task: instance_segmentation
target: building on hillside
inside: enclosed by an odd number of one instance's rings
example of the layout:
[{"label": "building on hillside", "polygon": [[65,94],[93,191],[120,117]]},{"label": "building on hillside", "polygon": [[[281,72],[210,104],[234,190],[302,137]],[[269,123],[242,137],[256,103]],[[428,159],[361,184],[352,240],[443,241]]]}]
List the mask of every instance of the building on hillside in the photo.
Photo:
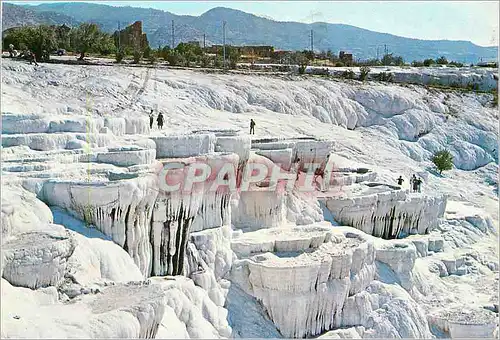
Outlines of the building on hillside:
[{"label": "building on hillside", "polygon": [[124,29],[119,31],[115,31],[114,35],[115,43],[118,46],[123,49],[129,48],[134,50],[135,49],[145,50],[144,49],[149,46],[146,34],[142,32],[142,21],[137,21],[130,25]]},{"label": "building on hillside", "polygon": [[353,60],[353,55],[349,53],[343,52],[345,51],[340,51],[339,54],[339,59],[345,64],[352,64]]},{"label": "building on hillside", "polygon": [[239,53],[242,55],[253,55],[257,57],[260,57],[267,58],[271,57],[274,51],[274,47],[272,46],[266,46],[262,45],[264,46],[244,46],[238,47]]}]

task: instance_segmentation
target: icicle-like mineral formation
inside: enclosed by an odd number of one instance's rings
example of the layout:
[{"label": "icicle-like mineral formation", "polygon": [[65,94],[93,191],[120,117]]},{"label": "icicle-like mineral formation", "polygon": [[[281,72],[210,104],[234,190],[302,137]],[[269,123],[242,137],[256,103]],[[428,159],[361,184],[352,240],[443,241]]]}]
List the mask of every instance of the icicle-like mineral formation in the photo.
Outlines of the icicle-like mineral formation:
[{"label": "icicle-like mineral formation", "polygon": [[397,238],[404,235],[415,234],[424,234],[430,231],[437,226],[438,219],[443,216],[446,205],[446,197],[414,196],[410,196],[406,191],[400,190],[391,190],[357,197],[334,197],[322,198],[323,201],[339,223],[351,226],[373,236],[389,239]]},{"label": "icicle-like mineral formation", "polygon": [[41,199],[50,205],[54,205],[65,209],[79,218],[94,226],[104,234],[110,236],[114,242],[121,246],[128,252],[143,274],[147,276],[151,273],[152,257],[150,241],[150,221],[157,194],[157,177],[150,175],[128,180],[104,183],[91,183],[51,180],[46,182],[41,193]]},{"label": "icicle-like mineral formation", "polygon": [[[184,165],[176,170],[171,170],[170,177],[179,179],[180,189],[175,191],[161,191],[155,203],[152,228],[153,262],[153,275],[179,275],[183,273],[185,252],[190,233],[193,229],[193,222],[197,231],[219,227],[226,225],[230,222],[230,194],[235,189],[236,175],[236,170],[238,166],[239,158],[236,154],[229,154],[215,153],[209,155],[194,157],[188,159],[168,160],[170,162]],[[197,174],[195,169],[203,163],[211,172],[205,176]],[[190,187],[187,183],[192,176],[188,174],[196,174],[196,176],[203,176],[203,181],[201,178]],[[226,182],[234,185],[220,185]]]}]

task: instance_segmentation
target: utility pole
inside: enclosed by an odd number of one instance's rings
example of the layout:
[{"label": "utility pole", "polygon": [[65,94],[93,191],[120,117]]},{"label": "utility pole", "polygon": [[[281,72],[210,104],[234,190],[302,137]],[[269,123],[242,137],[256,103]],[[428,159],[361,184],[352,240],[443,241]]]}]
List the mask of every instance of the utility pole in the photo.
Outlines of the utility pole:
[{"label": "utility pole", "polygon": [[120,35],[121,37],[120,31],[121,33],[120,21],[118,21],[118,49],[120,52]]},{"label": "utility pole", "polygon": [[172,47],[173,50],[174,48],[174,41],[175,43],[174,36],[175,32],[174,25],[174,20],[172,20],[171,23],[171,32],[172,38],[171,36],[172,43],[171,41]]},{"label": "utility pole", "polygon": [[206,45],[206,35],[204,32],[203,37],[203,48],[205,51]]},{"label": "utility pole", "polygon": [[379,46],[377,46],[377,60],[379,60]]},{"label": "utility pole", "polygon": [[313,52],[314,50],[314,44],[313,31],[311,28],[310,35],[310,41],[311,49],[311,53],[314,54]]},{"label": "utility pole", "polygon": [[225,42],[226,38],[225,33],[226,21],[223,21],[223,66],[225,69],[226,63],[226,50],[225,46],[226,44]]}]

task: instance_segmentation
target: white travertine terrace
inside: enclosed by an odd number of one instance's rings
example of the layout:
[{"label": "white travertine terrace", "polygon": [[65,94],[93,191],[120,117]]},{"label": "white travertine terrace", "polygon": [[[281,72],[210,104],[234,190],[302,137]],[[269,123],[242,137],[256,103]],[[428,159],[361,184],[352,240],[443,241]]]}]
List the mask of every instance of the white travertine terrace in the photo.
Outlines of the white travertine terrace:
[{"label": "white travertine terrace", "polygon": [[[497,153],[496,111],[489,107],[490,94],[445,92],[416,86],[332,81],[307,77],[294,81],[273,77],[195,73],[191,71],[95,66],[84,71],[93,75],[86,80],[87,90],[95,95],[96,110],[83,109],[80,86],[63,81],[56,92],[47,81],[51,78],[79,77],[80,66],[44,65],[35,73],[30,66],[6,60],[1,66],[8,80],[2,88],[2,338],[77,338],[219,338],[238,337],[415,338],[479,336],[490,337],[498,333],[497,275],[496,226]],[[302,192],[297,184],[290,190],[274,190],[271,172],[277,169],[303,179],[309,163],[325,164],[327,155],[334,163],[327,191]],[[163,166],[178,164],[184,168],[168,172],[174,178],[180,179],[200,162],[213,168],[208,178],[193,185],[193,190],[165,191]],[[145,75],[160,88],[161,96],[151,94],[149,84],[123,109],[122,86],[133,71],[135,81]],[[428,158],[441,148],[448,148],[454,157],[454,168],[440,177],[432,168]],[[256,162],[264,165],[269,174],[242,190],[242,177]],[[234,170],[237,190],[224,186],[211,190],[224,164]],[[148,111],[156,104],[166,117],[164,130],[149,129]],[[424,179],[423,193],[408,193],[409,176],[414,173]],[[256,135],[246,135],[249,114],[257,121]],[[406,179],[402,187],[395,184],[400,174]]]}]

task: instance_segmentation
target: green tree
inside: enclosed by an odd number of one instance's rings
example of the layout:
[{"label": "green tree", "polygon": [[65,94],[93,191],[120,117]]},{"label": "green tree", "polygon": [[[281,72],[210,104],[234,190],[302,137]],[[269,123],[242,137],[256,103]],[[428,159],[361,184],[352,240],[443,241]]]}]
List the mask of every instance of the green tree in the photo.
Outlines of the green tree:
[{"label": "green tree", "polygon": [[384,66],[392,65],[399,66],[403,66],[404,64],[404,59],[400,56],[395,56],[391,53],[384,55],[381,61]]},{"label": "green tree", "polygon": [[146,46],[143,51],[142,53],[144,58],[147,59],[149,59],[151,55],[152,51],[152,49],[148,46]]},{"label": "green tree", "polygon": [[159,49],[159,57],[164,58],[162,59],[167,60],[169,54],[171,50],[169,46],[164,46],[163,48]]},{"label": "green tree", "polygon": [[3,49],[7,49],[7,47],[11,44],[16,48],[23,51],[30,48],[31,49],[34,44],[34,28],[26,26],[27,27],[16,28],[12,28],[5,31],[3,35]]},{"label": "green tree", "polygon": [[451,170],[453,165],[453,157],[449,151],[445,150],[441,150],[441,151],[436,152],[431,159],[434,164],[439,172],[441,175],[443,171],[447,170]]},{"label": "green tree", "polygon": [[354,79],[355,75],[353,71],[349,69],[350,70],[345,70],[342,74],[342,78],[349,79]]},{"label": "green tree", "polygon": [[231,69],[236,69],[237,65],[238,62],[240,58],[240,54],[237,48],[231,46],[229,49],[228,53],[229,59],[229,65]]},{"label": "green tree", "polygon": [[426,59],[423,61],[423,65],[427,67],[433,64],[435,64],[435,61],[432,59]]},{"label": "green tree", "polygon": [[448,64],[448,63],[447,59],[443,56],[442,56],[436,60],[436,63],[440,65],[444,65]]},{"label": "green tree", "polygon": [[198,59],[197,55],[191,50],[189,50],[185,53],[181,54],[184,58],[184,63],[186,67],[190,67],[192,63],[196,63]]},{"label": "green tree", "polygon": [[185,59],[183,55],[174,50],[174,51],[169,52],[168,57],[167,55],[167,60],[170,66],[174,66],[183,65],[185,64]]},{"label": "green tree", "polygon": [[214,62],[214,67],[217,68],[221,68],[223,63],[222,57],[218,56],[216,56]]},{"label": "green tree", "polygon": [[382,60],[381,61],[384,66],[391,65],[392,59],[392,54],[385,54],[382,58]]},{"label": "green tree", "polygon": [[151,49],[150,53],[149,54],[148,61],[149,59],[150,64],[155,64],[157,62],[158,58],[159,51]]},{"label": "green tree", "polygon": [[366,66],[362,66],[360,69],[360,80],[363,81],[367,78],[368,75],[371,70],[370,68]]},{"label": "green tree", "polygon": [[101,32],[99,28],[96,24],[92,23],[82,23],[79,27],[72,31],[71,38],[73,44],[76,52],[80,53],[79,59],[83,60],[85,56],[85,53],[92,52],[109,52],[113,49],[114,51],[114,43],[112,38],[108,34]]},{"label": "green tree", "polygon": [[187,55],[188,53],[192,53],[193,55],[200,56],[204,53],[203,52],[200,46],[195,44],[185,43],[180,42],[176,47],[175,50],[181,54],[183,55]]},{"label": "green tree", "polygon": [[142,58],[142,56],[143,56],[141,51],[137,49],[136,49],[133,54],[133,62],[136,64],[140,62]]},{"label": "green tree", "polygon": [[309,63],[309,58],[308,60],[307,55],[302,52],[296,52],[294,56],[294,61],[299,67],[299,74],[304,74],[307,67]]},{"label": "green tree", "polygon": [[118,49],[120,50],[117,50],[115,54],[115,58],[117,63],[121,63],[124,57],[125,57],[125,53],[124,53],[123,49]]},{"label": "green tree", "polygon": [[449,65],[455,66],[458,67],[462,67],[465,65],[462,63],[454,61],[452,61],[447,64]]},{"label": "green tree", "polygon": [[326,53],[327,60],[328,58],[331,62],[334,58],[334,55],[332,51],[329,49]]},{"label": "green tree", "polygon": [[205,68],[209,66],[210,64],[210,59],[207,55],[203,54],[205,55],[201,56],[200,60],[201,66]]},{"label": "green tree", "polygon": [[71,28],[65,25],[61,25],[61,26],[56,27],[55,30],[58,47],[63,49],[70,50],[71,48],[71,44],[70,36]]},{"label": "green tree", "polygon": [[43,60],[47,60],[50,52],[58,48],[58,46],[56,34],[54,28],[46,25],[40,25],[38,26],[29,26],[12,29],[5,33],[3,41],[3,45],[6,46],[13,44],[15,48],[23,49],[23,47],[32,51],[36,54],[37,58],[42,58]]},{"label": "green tree", "polygon": [[393,80],[393,76],[392,73],[388,72],[380,72],[377,76],[376,74],[376,79],[380,81],[391,82]]},{"label": "green tree", "polygon": [[404,61],[403,57],[399,56],[395,56],[393,59],[393,61],[394,65],[399,66],[404,66]]},{"label": "green tree", "polygon": [[303,50],[301,53],[306,56],[306,58],[310,61],[314,60],[314,52],[313,52],[309,50]]},{"label": "green tree", "polygon": [[116,50],[116,45],[115,47],[114,41],[111,35],[103,33],[101,37],[100,43],[96,49],[95,52],[97,52],[103,55],[108,55],[112,53]]}]

